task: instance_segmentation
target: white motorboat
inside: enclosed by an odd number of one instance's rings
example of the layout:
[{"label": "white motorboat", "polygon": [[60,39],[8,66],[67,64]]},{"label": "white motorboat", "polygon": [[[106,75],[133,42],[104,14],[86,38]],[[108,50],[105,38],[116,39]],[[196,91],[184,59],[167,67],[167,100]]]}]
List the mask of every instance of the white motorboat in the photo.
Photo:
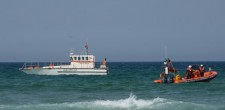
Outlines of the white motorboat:
[{"label": "white motorboat", "polygon": [[77,55],[72,51],[70,53],[70,64],[64,65],[55,65],[54,63],[50,63],[48,66],[44,66],[40,67],[39,65],[28,65],[25,63],[21,69],[20,67],[20,70],[28,74],[45,75],[106,75],[109,73],[108,68],[106,65],[106,59],[103,60],[99,68],[96,68],[95,65],[95,56],[90,54],[89,55],[88,47],[87,43],[85,46],[86,50],[85,54],[81,54]]}]

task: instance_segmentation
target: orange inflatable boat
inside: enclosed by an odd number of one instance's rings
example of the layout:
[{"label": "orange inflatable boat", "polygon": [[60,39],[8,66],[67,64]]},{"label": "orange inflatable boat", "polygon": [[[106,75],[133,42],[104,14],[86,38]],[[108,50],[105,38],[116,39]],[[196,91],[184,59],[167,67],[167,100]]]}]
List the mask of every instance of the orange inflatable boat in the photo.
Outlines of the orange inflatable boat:
[{"label": "orange inflatable boat", "polygon": [[[181,83],[196,82],[207,82],[211,80],[217,76],[219,74],[215,71],[207,71],[209,72],[204,72],[204,76],[200,77],[188,78],[190,79],[184,78],[186,77],[182,78],[177,78],[177,75],[174,79],[173,77],[173,81],[171,83]],[[168,81],[166,82],[162,80],[164,79],[157,79],[159,80],[154,80],[155,83],[169,83]]]},{"label": "orange inflatable boat", "polygon": [[201,66],[197,65],[189,65],[189,68],[188,66],[187,71],[185,77],[181,77],[178,71],[174,68],[170,59],[166,59],[164,62],[163,68],[162,69],[162,73],[160,75],[160,79],[156,80],[153,81],[156,83],[180,83],[197,82],[206,82],[211,80],[215,78],[218,74],[218,73],[210,68],[209,67],[209,71],[205,71],[204,67],[201,63]]}]

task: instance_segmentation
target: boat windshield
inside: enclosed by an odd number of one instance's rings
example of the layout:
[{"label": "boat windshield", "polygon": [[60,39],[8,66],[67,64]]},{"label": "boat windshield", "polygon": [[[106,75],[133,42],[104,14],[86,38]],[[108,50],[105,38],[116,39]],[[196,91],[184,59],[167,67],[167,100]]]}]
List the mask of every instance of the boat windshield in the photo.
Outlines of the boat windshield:
[{"label": "boat windshield", "polygon": [[191,69],[194,70],[199,70],[199,65],[192,65]]}]

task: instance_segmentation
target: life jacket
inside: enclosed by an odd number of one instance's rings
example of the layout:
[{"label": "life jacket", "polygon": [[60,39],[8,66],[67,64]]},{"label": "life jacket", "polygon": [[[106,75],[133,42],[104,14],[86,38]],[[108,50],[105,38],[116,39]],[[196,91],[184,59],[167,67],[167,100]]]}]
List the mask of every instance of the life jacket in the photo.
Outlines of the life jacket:
[{"label": "life jacket", "polygon": [[181,78],[180,74],[177,74],[175,78],[175,80],[181,80]]},{"label": "life jacket", "polygon": [[199,70],[193,70],[194,79],[195,78],[200,77],[200,73]]},{"label": "life jacket", "polygon": [[187,71],[191,71],[191,67],[190,69],[188,66]]}]

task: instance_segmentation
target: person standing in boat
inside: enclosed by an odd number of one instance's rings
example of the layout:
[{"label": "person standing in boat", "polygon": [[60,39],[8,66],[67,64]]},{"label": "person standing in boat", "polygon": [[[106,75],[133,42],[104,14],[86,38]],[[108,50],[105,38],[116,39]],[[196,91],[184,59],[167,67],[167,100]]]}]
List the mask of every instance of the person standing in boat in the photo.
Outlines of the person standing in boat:
[{"label": "person standing in boat", "polygon": [[106,65],[106,58],[102,61],[102,65]]},{"label": "person standing in boat", "polygon": [[200,74],[202,78],[204,75],[205,69],[203,65],[204,64],[201,64],[199,70],[200,70]]},{"label": "person standing in boat", "polygon": [[189,65],[186,72],[187,75],[186,76],[187,79],[193,78],[192,70],[191,67],[193,66]]},{"label": "person standing in boat", "polygon": [[106,57],[102,62],[100,68],[106,68]]},{"label": "person standing in boat", "polygon": [[165,75],[165,71],[167,70],[165,70],[167,66],[167,62],[165,61],[164,60],[164,64],[162,68],[162,74],[161,72],[160,77],[161,81]]},{"label": "person standing in boat", "polygon": [[169,58],[167,59],[168,71],[173,73],[177,73],[177,71],[173,66],[171,60]]}]

